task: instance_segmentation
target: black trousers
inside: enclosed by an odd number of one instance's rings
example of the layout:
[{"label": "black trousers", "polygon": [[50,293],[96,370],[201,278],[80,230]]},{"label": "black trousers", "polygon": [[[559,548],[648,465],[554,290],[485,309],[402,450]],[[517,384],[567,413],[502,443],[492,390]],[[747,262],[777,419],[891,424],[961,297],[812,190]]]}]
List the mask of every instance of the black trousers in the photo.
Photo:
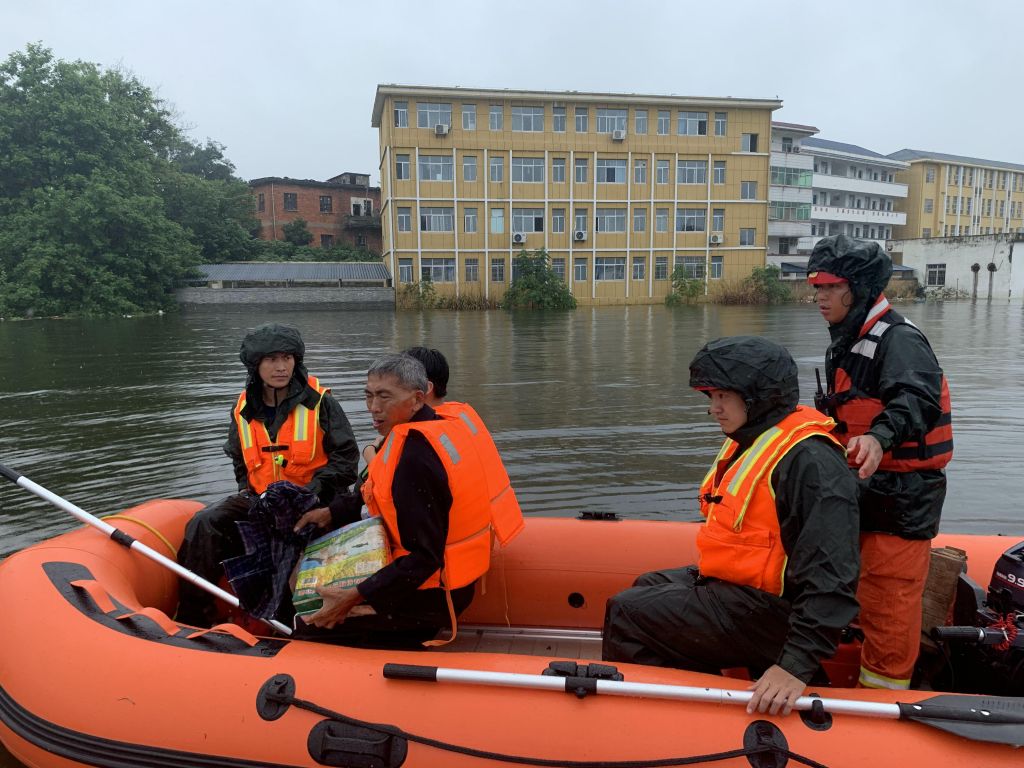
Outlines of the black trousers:
[{"label": "black trousers", "polygon": [[695,566],[645,573],[635,581],[634,586],[609,599],[606,609],[603,637],[603,659],[715,673],[725,668],[747,667],[755,678],[777,661],[788,633],[790,609],[788,601],[754,588],[700,577]]},{"label": "black trousers", "polygon": [[[221,561],[244,553],[244,546],[235,521],[246,519],[250,504],[250,498],[236,494],[203,508],[187,524],[183,541],[178,552],[178,564],[216,585],[224,575]],[[179,602],[176,617],[180,622],[201,627],[210,627],[216,619],[217,613],[216,597],[184,580],[179,580]]]}]

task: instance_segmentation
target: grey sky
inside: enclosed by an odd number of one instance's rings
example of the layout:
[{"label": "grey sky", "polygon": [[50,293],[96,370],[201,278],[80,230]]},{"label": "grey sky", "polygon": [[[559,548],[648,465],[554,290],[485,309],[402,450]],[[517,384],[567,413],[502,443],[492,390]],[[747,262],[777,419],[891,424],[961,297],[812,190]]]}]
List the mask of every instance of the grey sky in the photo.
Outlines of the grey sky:
[{"label": "grey sky", "polygon": [[1008,0],[965,4],[948,0],[861,0],[857,3],[725,0],[710,3],[637,0],[518,0],[506,3],[461,0],[358,2],[282,0],[0,0],[0,56],[39,40],[62,59],[82,59],[129,70],[174,107],[194,138],[220,141],[242,177],[278,176],[323,179],[344,171],[368,172],[378,179],[378,142],[369,120],[377,83],[765,98],[778,96],[785,103],[774,119],[818,126],[822,138],[854,143],[885,154],[906,147],[1023,163],[1024,83],[1019,37],[1024,25],[1024,3]]}]

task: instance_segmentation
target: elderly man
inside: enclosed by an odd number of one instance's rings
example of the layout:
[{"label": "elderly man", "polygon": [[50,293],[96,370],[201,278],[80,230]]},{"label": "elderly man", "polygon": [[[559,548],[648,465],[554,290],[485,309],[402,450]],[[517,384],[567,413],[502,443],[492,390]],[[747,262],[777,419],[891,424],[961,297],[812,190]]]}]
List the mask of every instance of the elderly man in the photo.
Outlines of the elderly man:
[{"label": "elderly man", "polygon": [[[368,369],[365,396],[374,428],[384,439],[380,450],[373,458],[359,499],[354,493],[337,499],[327,508],[313,509],[297,522],[296,531],[311,522],[323,528],[335,528],[358,519],[362,500],[373,514],[382,518],[391,543],[394,561],[353,588],[326,587],[320,591],[324,606],[306,619],[309,626],[299,636],[344,644],[377,647],[412,647],[428,641],[442,628],[455,625],[456,618],[472,601],[475,581],[488,570],[491,546],[490,507],[483,470],[469,430],[463,423],[441,418],[425,401],[428,383],[423,364],[408,355],[384,355]],[[348,617],[353,608],[365,602],[374,610]]]},{"label": "elderly man", "polygon": [[690,385],[710,397],[709,412],[727,437],[700,490],[701,513],[707,519],[697,538],[699,565],[640,575],[632,587],[607,601],[602,653],[605,659],[718,673],[723,668],[746,667],[759,677],[747,710],[788,714],[823,660],[835,652],[841,631],[858,612],[854,594],[858,570],[856,489],[837,440],[830,434],[832,419],[799,404],[797,368],[786,349],[762,337],[738,336],[709,342],[690,363]]},{"label": "elderly man", "polygon": [[877,243],[840,236],[822,238],[814,247],[808,263],[808,281],[815,289],[819,312],[828,323],[831,342],[825,357],[828,388],[819,405],[839,422],[835,433],[847,447],[849,462],[860,486],[862,572],[859,585],[860,623],[865,635],[859,683],[866,687],[900,689],[909,687],[920,644],[921,602],[929,568],[930,540],[937,534],[946,488],[944,468],[952,456],[953,441],[949,390],[943,372],[923,332],[892,309],[882,293],[893,271],[890,259]]}]

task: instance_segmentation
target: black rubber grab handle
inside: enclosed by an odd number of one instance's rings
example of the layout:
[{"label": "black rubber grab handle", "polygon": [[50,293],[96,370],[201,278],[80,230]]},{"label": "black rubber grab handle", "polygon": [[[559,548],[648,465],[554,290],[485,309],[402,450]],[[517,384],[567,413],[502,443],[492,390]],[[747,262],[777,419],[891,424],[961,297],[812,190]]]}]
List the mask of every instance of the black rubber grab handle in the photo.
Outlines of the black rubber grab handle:
[{"label": "black rubber grab handle", "polygon": [[414,665],[386,663],[383,668],[383,676],[388,679],[414,680],[436,682],[437,676],[438,668],[433,666]]}]

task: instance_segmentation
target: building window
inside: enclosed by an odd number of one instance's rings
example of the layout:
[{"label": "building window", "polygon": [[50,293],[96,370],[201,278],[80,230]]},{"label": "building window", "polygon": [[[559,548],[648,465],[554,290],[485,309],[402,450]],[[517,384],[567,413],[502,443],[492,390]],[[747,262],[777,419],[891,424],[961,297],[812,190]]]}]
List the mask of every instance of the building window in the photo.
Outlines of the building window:
[{"label": "building window", "polygon": [[663,160],[659,159],[656,166],[656,184],[669,184],[669,162],[667,159]]},{"label": "building window", "polygon": [[332,196],[328,195],[321,195],[319,198],[319,207],[321,213],[331,213],[333,209],[333,203]]},{"label": "building window", "polygon": [[677,124],[677,133],[680,135],[707,135],[707,112],[688,112],[682,111],[678,113]]},{"label": "building window", "polygon": [[668,279],[668,256],[655,256],[654,280],[664,280]]},{"label": "building window", "polygon": [[641,160],[639,159],[634,161],[634,183],[639,184],[646,184],[647,172],[647,160]]},{"label": "building window", "polygon": [[633,256],[632,261],[632,279],[637,280],[641,280],[645,279],[646,269],[646,258],[643,256]]},{"label": "building window", "polygon": [[806,221],[810,220],[811,206],[805,203],[776,201],[771,201],[769,204],[768,217],[770,221]]},{"label": "building window", "polygon": [[[408,103],[405,101],[395,101],[393,111],[394,127],[399,128],[408,128]],[[411,273],[410,278],[407,282],[411,282]]]},{"label": "building window", "polygon": [[449,207],[422,207],[420,210],[420,231],[425,232],[449,232],[454,231],[454,217],[453,208]]},{"label": "building window", "polygon": [[617,130],[625,131],[629,112],[625,109],[618,109],[598,108],[596,111],[596,127],[597,133],[607,134]]},{"label": "building window", "polygon": [[757,181],[741,181],[741,199],[757,199]]},{"label": "building window", "polygon": [[265,193],[260,192],[262,193],[258,193],[258,212],[265,212],[266,203],[265,202]]},{"label": "building window", "polygon": [[464,231],[467,233],[476,233],[478,225],[477,214],[477,209],[475,208],[466,208],[464,211]]},{"label": "building window", "polygon": [[551,267],[552,271],[558,278],[560,280],[564,282],[565,278],[566,261],[564,257],[555,257],[551,259]]},{"label": "building window", "polygon": [[670,110],[658,110],[657,135],[667,135],[669,131],[670,121]]},{"label": "building window", "polygon": [[724,256],[711,256],[710,279],[722,279]]},{"label": "building window", "polygon": [[927,264],[926,271],[926,286],[945,286],[946,263],[937,263],[935,264]]},{"label": "building window", "polygon": [[360,247],[365,247],[367,244],[367,239],[365,235],[357,235],[356,240],[356,245]]},{"label": "building window", "polygon": [[922,237],[928,239],[926,238],[931,238],[931,229],[929,228],[923,228],[922,231]]},{"label": "building window", "polygon": [[396,174],[396,179],[401,180],[410,179],[410,154],[397,154],[395,166]]},{"label": "building window", "polygon": [[398,231],[403,232],[407,232],[411,231],[411,207],[399,207],[397,218]]},{"label": "building window", "polygon": [[544,208],[512,208],[512,231],[520,233],[544,232]]},{"label": "building window", "polygon": [[595,281],[623,281],[625,278],[626,261],[625,257],[595,257],[595,264],[594,277]]},{"label": "building window", "polygon": [[565,183],[565,168],[566,162],[565,158],[552,158],[552,183]]},{"label": "building window", "polygon": [[697,209],[681,208],[677,208],[676,213],[676,232],[701,232],[705,231],[706,217],[706,210],[702,208]]},{"label": "building window", "polygon": [[476,129],[476,104],[462,104],[462,130],[475,131]]},{"label": "building window", "polygon": [[504,234],[504,208],[491,208],[491,217],[490,230],[492,234]]},{"label": "building window", "polygon": [[748,152],[758,152],[758,134],[748,133],[744,133],[741,137],[741,151]]},{"label": "building window", "polygon": [[720,137],[727,136],[727,112],[715,112],[715,135]]},{"label": "building window", "polygon": [[552,130],[555,132],[566,132],[566,108],[563,106],[556,106],[552,108],[553,120],[553,126]]},{"label": "building window", "polygon": [[778,251],[779,255],[786,255],[790,254],[790,242],[788,238],[779,238],[778,243]]},{"label": "building window", "polygon": [[702,184],[706,183],[706,179],[707,161],[700,161],[684,160],[677,163],[677,184]]},{"label": "building window", "polygon": [[644,232],[646,229],[646,209],[642,208],[636,208],[633,212],[633,232]]},{"label": "building window", "polygon": [[597,208],[595,216],[595,232],[601,232],[620,233],[626,231],[626,210],[623,208]]},{"label": "building window", "polygon": [[437,283],[444,283],[455,282],[456,262],[454,257],[447,258],[421,258],[421,280]]},{"label": "building window", "polygon": [[587,279],[587,257],[574,257],[574,281],[581,282],[585,282]]},{"label": "building window", "polygon": [[574,221],[574,230],[578,232],[587,232],[587,209],[576,209]]},{"label": "building window", "polygon": [[497,283],[501,283],[505,281],[505,262],[503,258],[492,258],[491,263],[491,281]]},{"label": "building window", "polygon": [[519,157],[513,157],[511,161],[511,180],[515,182],[538,183],[543,183],[545,171],[543,158]]},{"label": "building window", "polygon": [[655,225],[655,231],[658,233],[666,233],[668,230],[668,208],[656,208]]},{"label": "building window", "polygon": [[637,109],[634,114],[634,132],[638,135],[645,135],[648,131],[648,112],[646,109],[642,110]]},{"label": "building window", "polygon": [[451,126],[451,103],[443,103],[419,102],[417,105],[417,122],[418,128],[425,128],[432,129],[438,125]]},{"label": "building window", "polygon": [[587,180],[588,158],[575,158],[575,174],[574,178],[576,183],[585,183]]},{"label": "building window", "polygon": [[756,228],[741,228],[739,231],[739,244],[742,246],[752,246],[755,244],[756,232]]},{"label": "building window", "polygon": [[477,157],[468,155],[463,157],[463,162],[464,182],[473,182],[477,181]]},{"label": "building window", "polygon": [[419,177],[421,181],[453,181],[453,157],[449,155],[432,156],[430,155],[420,155],[418,169]]},{"label": "building window", "polygon": [[515,132],[542,132],[544,128],[544,109],[542,106],[538,107],[528,106],[512,106],[512,130]]},{"label": "building window", "polygon": [[294,212],[298,210],[297,199],[297,193],[289,193],[283,193],[284,209],[286,211]]},{"label": "building window", "polygon": [[[934,206],[934,200],[930,198],[926,198],[924,201],[924,213],[932,213]],[[988,201],[989,203],[992,201]]]},{"label": "building window", "polygon": [[782,153],[792,153],[793,149],[793,139],[790,137],[782,137],[781,142]]},{"label": "building window", "polygon": [[713,184],[726,184],[726,161],[714,161],[713,170]]},{"label": "building window", "polygon": [[479,262],[478,258],[466,258],[464,266],[465,270],[465,282],[479,282]]},{"label": "building window", "polygon": [[929,183],[934,182],[935,178],[935,167],[928,167],[925,172],[926,182]]},{"label": "building window", "polygon": [[489,112],[489,129],[492,131],[499,131],[503,130],[503,107],[500,105],[491,105]]},{"label": "building window", "polygon": [[702,256],[676,256],[676,270],[681,269],[684,277],[688,279],[696,279],[703,280],[705,275],[705,258]]},{"label": "building window", "polygon": [[410,258],[400,258],[399,263],[398,278],[400,283],[409,283],[413,282],[413,260]]},{"label": "building window", "polygon": [[330,234],[320,234],[320,248],[332,248],[334,245],[334,236]]},{"label": "building window", "polygon": [[503,182],[503,169],[504,165],[502,156],[492,156],[490,159],[490,181],[499,183]]},{"label": "building window", "polygon": [[596,165],[597,183],[611,183],[622,184],[626,183],[627,165],[627,160],[623,159],[598,159]]},{"label": "building window", "polygon": [[575,109],[575,133],[588,133],[588,125],[589,113],[588,108],[576,106]]},{"label": "building window", "polygon": [[556,208],[552,210],[552,232],[557,233],[565,233],[565,208]]},{"label": "building window", "polygon": [[772,166],[770,169],[770,183],[774,185],[806,187],[812,187],[812,171],[803,169]]},{"label": "building window", "polygon": [[712,231],[717,232],[723,232],[724,230],[725,209],[718,208],[713,209],[712,222]]}]

